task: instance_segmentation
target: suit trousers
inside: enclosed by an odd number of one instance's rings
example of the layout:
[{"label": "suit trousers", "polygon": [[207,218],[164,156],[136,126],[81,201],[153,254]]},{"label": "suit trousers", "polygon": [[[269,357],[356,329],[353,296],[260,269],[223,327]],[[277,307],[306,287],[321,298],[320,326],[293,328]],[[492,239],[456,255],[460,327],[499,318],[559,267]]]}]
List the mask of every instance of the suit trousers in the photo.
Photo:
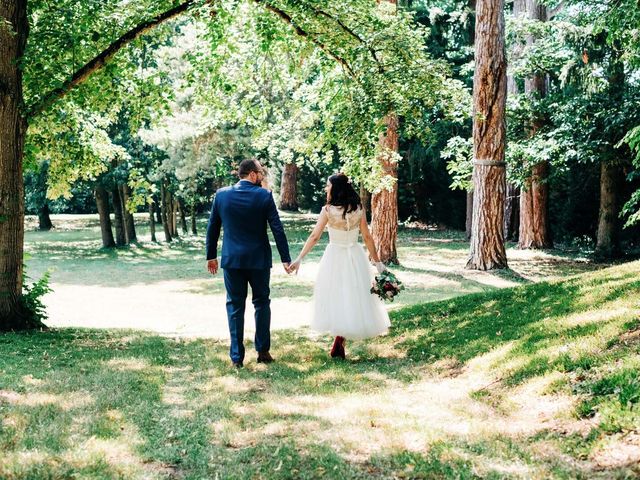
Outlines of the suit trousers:
[{"label": "suit trousers", "polygon": [[231,340],[230,351],[230,357],[233,362],[242,362],[245,356],[244,339],[244,317],[248,286],[251,286],[252,294],[252,301],[255,311],[255,345],[256,351],[261,352],[270,351],[270,322],[271,318],[270,303],[270,268],[265,269],[224,269],[224,281],[227,294],[226,301],[226,307]]}]

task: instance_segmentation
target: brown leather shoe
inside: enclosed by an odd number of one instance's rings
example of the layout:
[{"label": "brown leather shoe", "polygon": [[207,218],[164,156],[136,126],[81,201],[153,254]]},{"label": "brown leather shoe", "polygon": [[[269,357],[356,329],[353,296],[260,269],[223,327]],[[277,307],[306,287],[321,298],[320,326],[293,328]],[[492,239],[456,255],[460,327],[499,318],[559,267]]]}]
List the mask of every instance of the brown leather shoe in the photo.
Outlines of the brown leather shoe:
[{"label": "brown leather shoe", "polygon": [[274,360],[272,356],[270,355],[269,351],[263,351],[265,352],[260,352],[258,353],[257,362],[260,363],[272,363]]}]

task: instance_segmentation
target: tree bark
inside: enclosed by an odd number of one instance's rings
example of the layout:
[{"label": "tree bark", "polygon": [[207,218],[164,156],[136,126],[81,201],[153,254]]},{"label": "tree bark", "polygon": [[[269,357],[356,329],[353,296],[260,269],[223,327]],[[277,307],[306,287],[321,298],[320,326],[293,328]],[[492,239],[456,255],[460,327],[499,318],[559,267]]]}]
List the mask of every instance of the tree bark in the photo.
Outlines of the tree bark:
[{"label": "tree bark", "polygon": [[194,199],[191,203],[190,208],[191,231],[192,235],[197,235],[196,210],[196,202]]},{"label": "tree bark", "polygon": [[[520,194],[520,209],[519,248],[528,249],[539,249],[552,248],[553,244],[548,219],[548,201],[549,195],[548,178],[550,167],[549,162],[544,161],[532,166],[531,176],[525,180],[525,185]],[[537,98],[543,98],[546,94],[546,75],[542,73],[536,73],[530,78],[525,79],[525,94]],[[535,0],[526,0],[527,17],[532,20],[546,21],[546,7]],[[535,118],[528,130],[529,137],[533,137],[545,123],[544,118]],[[535,42],[535,38],[530,35],[527,39],[527,46],[531,47]]]},{"label": "tree bark", "polygon": [[607,162],[601,162],[599,217],[595,252],[597,257],[604,258],[614,258],[620,254],[618,209],[619,198],[619,190],[623,180],[623,174],[621,166]]},{"label": "tree bark", "polygon": [[107,191],[103,186],[99,185],[94,188],[94,194],[100,221],[101,233],[103,248],[111,248],[115,247],[115,243],[113,235],[109,211],[109,200]]},{"label": "tree bark", "polygon": [[286,211],[298,211],[299,208],[297,198],[297,180],[298,166],[293,162],[291,163],[287,163],[283,166],[280,189],[280,202],[279,209]]},{"label": "tree bark", "polygon": [[137,236],[135,228],[135,223],[133,214],[127,209],[127,205],[131,194],[131,188],[125,183],[120,186],[120,191],[122,202],[122,207],[125,230],[126,240],[127,243],[132,243],[137,241]]},{"label": "tree bark", "polygon": [[22,163],[27,122],[23,113],[24,103],[22,77],[19,62],[23,55],[28,34],[27,5],[26,0],[0,1],[0,246],[0,330],[25,329],[40,325],[35,325],[22,303],[24,223],[24,189]]},{"label": "tree bark", "polygon": [[478,0],[476,12],[473,131],[474,145],[474,164],[473,183],[474,201],[470,255],[466,267],[472,269],[485,270],[508,267],[504,242],[504,208],[506,184],[506,174],[504,158],[506,138],[505,110],[506,102],[506,66],[504,24],[504,0]]},{"label": "tree bark", "polygon": [[118,246],[122,246],[126,245],[126,235],[125,231],[123,213],[121,196],[120,195],[120,190],[118,186],[114,186],[111,191],[113,209],[114,213],[114,222],[116,245]]},{"label": "tree bark", "polygon": [[155,227],[154,212],[154,204],[151,200],[148,205],[149,219],[149,225],[151,240],[153,242],[157,242]]},{"label": "tree bark", "polygon": [[386,175],[393,177],[395,181],[391,190],[384,189],[372,195],[371,202],[372,219],[371,224],[371,231],[381,262],[388,264],[398,264],[397,249],[398,210],[397,163],[394,157],[399,148],[399,138],[398,134],[399,124],[398,116],[392,112],[385,116],[384,121],[387,130],[379,136],[380,157],[379,158]]},{"label": "tree bark", "polygon": [[166,242],[172,242],[172,237],[170,227],[170,215],[168,211],[167,191],[166,190],[165,182],[163,179],[161,186],[161,190],[160,194],[161,198],[161,209],[162,223]]}]

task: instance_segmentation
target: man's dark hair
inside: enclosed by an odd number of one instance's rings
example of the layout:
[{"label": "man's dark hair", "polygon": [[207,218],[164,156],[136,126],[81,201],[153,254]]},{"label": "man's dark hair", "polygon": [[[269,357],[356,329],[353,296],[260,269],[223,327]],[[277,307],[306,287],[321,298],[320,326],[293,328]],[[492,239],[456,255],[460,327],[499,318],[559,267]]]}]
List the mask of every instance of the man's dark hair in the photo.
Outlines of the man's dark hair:
[{"label": "man's dark hair", "polygon": [[244,178],[248,176],[251,172],[262,173],[264,172],[258,165],[258,161],[255,159],[245,159],[239,164],[238,171],[238,175],[240,178]]}]

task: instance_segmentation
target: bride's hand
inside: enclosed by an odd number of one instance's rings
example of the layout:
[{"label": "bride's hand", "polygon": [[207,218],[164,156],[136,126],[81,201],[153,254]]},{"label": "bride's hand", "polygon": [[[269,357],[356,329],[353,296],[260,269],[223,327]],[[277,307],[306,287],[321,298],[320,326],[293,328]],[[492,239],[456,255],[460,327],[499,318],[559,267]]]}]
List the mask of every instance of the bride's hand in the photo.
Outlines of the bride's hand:
[{"label": "bride's hand", "polygon": [[386,267],[384,263],[380,262],[376,262],[375,265],[378,274],[382,274],[386,269]]},{"label": "bride's hand", "polygon": [[301,264],[301,260],[299,259],[295,259],[289,266],[289,273],[298,275],[297,274]]}]

